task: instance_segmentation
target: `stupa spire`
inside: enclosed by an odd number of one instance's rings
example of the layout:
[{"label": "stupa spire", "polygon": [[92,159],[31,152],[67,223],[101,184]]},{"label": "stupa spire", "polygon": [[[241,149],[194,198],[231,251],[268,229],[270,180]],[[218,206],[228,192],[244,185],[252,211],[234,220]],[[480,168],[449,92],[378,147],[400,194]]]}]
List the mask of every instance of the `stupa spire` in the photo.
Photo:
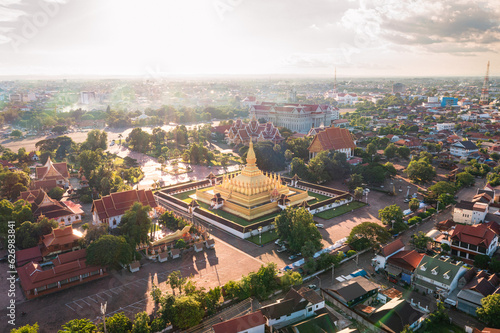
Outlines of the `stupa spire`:
[{"label": "stupa spire", "polygon": [[247,160],[247,165],[254,165],[256,162],[256,158],[253,146],[253,143],[250,139],[249,148],[247,155],[246,162]]}]

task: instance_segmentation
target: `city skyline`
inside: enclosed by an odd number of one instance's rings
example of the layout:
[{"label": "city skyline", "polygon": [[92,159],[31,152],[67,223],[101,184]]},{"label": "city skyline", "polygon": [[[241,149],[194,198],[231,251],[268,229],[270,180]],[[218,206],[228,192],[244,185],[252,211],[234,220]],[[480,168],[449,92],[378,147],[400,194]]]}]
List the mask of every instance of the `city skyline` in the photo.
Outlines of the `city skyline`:
[{"label": "city skyline", "polygon": [[303,1],[269,1],[258,3],[241,0],[187,1],[181,3],[153,1],[100,1],[42,0],[34,4],[19,0],[0,0],[0,71],[2,76],[42,76],[97,77],[133,76],[150,78],[188,76],[313,76],[332,77],[336,67],[338,77],[406,77],[467,76],[480,77],[484,75],[487,61],[491,59],[490,76],[494,77],[500,75],[495,59],[500,49],[500,4],[493,1],[408,0],[404,1],[385,0]]}]

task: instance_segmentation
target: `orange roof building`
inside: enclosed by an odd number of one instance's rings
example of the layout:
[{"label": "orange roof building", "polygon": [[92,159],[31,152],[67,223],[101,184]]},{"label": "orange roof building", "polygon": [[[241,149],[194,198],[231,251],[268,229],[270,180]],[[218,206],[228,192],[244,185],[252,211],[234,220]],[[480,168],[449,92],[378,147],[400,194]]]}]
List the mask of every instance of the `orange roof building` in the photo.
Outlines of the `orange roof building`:
[{"label": "orange roof building", "polygon": [[94,200],[91,210],[93,217],[93,224],[106,223],[112,228],[116,228],[119,224],[124,213],[131,208],[134,203],[138,202],[144,205],[149,205],[153,210],[153,216],[156,212],[157,204],[151,190],[134,190],[112,193],[97,200]]},{"label": "orange roof building", "polygon": [[325,151],[330,151],[341,152],[346,154],[348,158],[353,156],[356,146],[352,136],[348,129],[335,127],[329,127],[324,130],[317,133],[314,137],[312,142],[308,149],[309,151],[309,157],[311,158],[315,157],[319,153]]},{"label": "orange roof building", "polygon": [[79,231],[72,228],[72,226],[68,226],[66,227],[61,227],[53,229],[51,233],[43,236],[41,240],[42,249],[41,250],[43,257],[48,256],[53,254],[62,253],[74,250],[80,248],[79,241],[83,236]]},{"label": "orange roof building", "polygon": [[56,259],[52,261],[53,266],[47,266],[43,267],[33,261],[18,269],[18,273],[22,289],[27,298],[32,299],[47,294],[68,288],[80,284],[103,277],[107,275],[105,267],[87,265],[85,257],[86,255],[86,249],[60,254]]},{"label": "orange roof building", "polygon": [[40,188],[36,186],[36,182],[41,181],[55,180],[57,185],[64,186],[69,186],[69,174],[66,162],[57,163],[53,163],[49,157],[45,165],[41,167],[37,167],[35,171],[35,188]]},{"label": "orange roof building", "polygon": [[75,222],[80,222],[83,213],[82,206],[71,201],[58,201],[49,197],[47,193],[42,189],[37,189],[35,190],[25,191],[20,193],[19,199],[25,200],[31,204],[32,213],[36,219],[43,215],[48,218],[56,220],[59,223],[63,225],[70,225]]}]

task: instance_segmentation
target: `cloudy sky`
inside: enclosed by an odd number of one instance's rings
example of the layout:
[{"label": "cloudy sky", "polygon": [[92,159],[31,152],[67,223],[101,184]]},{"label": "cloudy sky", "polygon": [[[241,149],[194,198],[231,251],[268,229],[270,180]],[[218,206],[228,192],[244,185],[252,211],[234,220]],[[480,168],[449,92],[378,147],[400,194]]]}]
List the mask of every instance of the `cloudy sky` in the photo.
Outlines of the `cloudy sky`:
[{"label": "cloudy sky", "polygon": [[496,0],[0,0],[0,75],[131,75],[148,76],[252,74],[274,75],[278,74],[331,75],[336,67],[339,77],[362,76],[484,76],[487,61],[491,60],[491,75],[500,75],[500,1]]}]

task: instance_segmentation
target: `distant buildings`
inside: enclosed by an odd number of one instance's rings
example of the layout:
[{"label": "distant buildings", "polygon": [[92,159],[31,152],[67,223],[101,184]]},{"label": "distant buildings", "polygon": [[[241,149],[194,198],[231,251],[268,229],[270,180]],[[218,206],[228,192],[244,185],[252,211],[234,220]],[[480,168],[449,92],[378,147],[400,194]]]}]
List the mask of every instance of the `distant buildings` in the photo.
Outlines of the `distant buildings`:
[{"label": "distant buildings", "polygon": [[456,124],[454,123],[437,123],[435,126],[437,131],[448,130],[454,130]]},{"label": "distant buildings", "polygon": [[80,94],[80,103],[85,105],[92,104],[96,102],[96,93],[94,92],[86,91],[82,91]]},{"label": "distant buildings", "polygon": [[404,84],[400,83],[394,83],[392,87],[392,93],[394,94],[399,93],[404,93],[406,88]]},{"label": "distant buildings", "polygon": [[460,141],[451,145],[450,150],[450,154],[454,156],[456,156],[460,158],[468,158],[470,154],[474,153],[479,151],[479,148],[471,141]]},{"label": "distant buildings", "polygon": [[312,158],[322,151],[328,151],[332,150],[336,152],[341,152],[346,154],[348,158],[353,157],[356,146],[352,136],[348,129],[341,128],[335,127],[330,127],[318,132],[317,133],[308,149],[309,151],[309,157]]},{"label": "distant buildings", "polygon": [[157,205],[151,190],[128,190],[130,191],[117,192],[93,201],[91,209],[93,216],[93,224],[97,224],[104,223],[109,224],[109,228],[115,228],[120,224],[121,218],[127,210],[131,208],[134,203],[138,202],[144,205],[149,205],[153,210],[153,215],[155,213]]},{"label": "distant buildings", "polygon": [[293,131],[307,133],[311,127],[330,126],[333,120],[339,119],[339,110],[329,105],[307,104],[294,104],[288,103],[280,105],[276,103],[268,102],[263,102],[260,104],[251,106],[249,111],[252,118],[255,117],[256,120],[263,119],[268,122],[272,122],[274,126],[285,127]]},{"label": "distant buildings", "polygon": [[249,123],[244,123],[239,119],[235,121],[231,127],[227,130],[226,137],[226,141],[230,144],[236,144],[249,145],[250,140],[254,142],[271,141],[275,143],[278,143],[284,140],[280,133],[278,128],[274,126],[272,122],[268,122],[264,124],[260,124],[254,117]]}]

